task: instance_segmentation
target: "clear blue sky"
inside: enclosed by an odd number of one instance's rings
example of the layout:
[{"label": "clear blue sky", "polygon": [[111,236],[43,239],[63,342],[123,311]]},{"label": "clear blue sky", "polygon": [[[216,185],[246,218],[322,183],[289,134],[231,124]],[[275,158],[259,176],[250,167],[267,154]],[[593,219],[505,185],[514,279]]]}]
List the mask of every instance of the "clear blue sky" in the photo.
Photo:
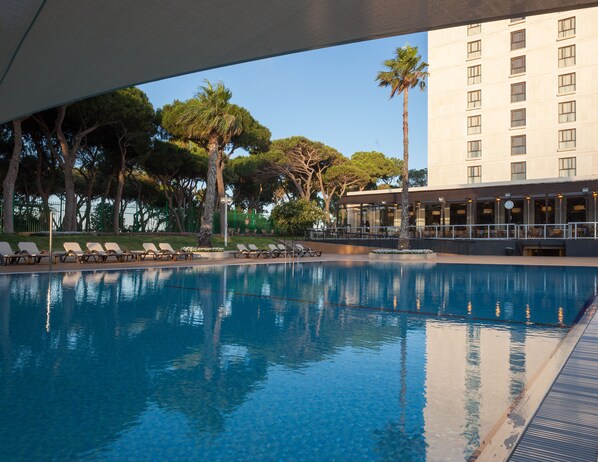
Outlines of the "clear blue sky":
[{"label": "clear blue sky", "polygon": [[[378,71],[383,70],[382,61],[393,57],[395,49],[407,43],[418,47],[423,59],[427,62],[427,34],[421,33],[322,49],[256,61],[178,77],[140,86],[148,95],[154,106],[158,108],[176,99],[185,100],[192,97],[205,79],[215,82],[222,81],[233,93],[232,102],[246,108],[261,123],[271,130],[273,139],[299,135],[327,144],[349,157],[355,152],[376,150],[392,157],[402,158],[402,95],[389,100],[389,89],[378,87],[375,78]],[[427,95],[417,89],[410,92],[409,104],[410,118],[410,168],[425,168],[427,161]]]}]

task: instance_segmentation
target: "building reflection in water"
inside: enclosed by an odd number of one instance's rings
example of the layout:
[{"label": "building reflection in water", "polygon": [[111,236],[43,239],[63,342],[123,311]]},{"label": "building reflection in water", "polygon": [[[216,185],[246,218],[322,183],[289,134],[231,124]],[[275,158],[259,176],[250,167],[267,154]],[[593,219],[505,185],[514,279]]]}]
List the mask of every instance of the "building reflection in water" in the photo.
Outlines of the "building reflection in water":
[{"label": "building reflection in water", "polygon": [[268,457],[310,459],[315,456],[331,459],[345,456],[385,460],[457,460],[470,455],[565,334],[582,304],[596,288],[596,277],[592,269],[497,267],[318,264],[271,265],[220,268],[162,269],[0,277],[0,358],[0,458],[7,460],[51,454],[56,458],[140,457],[144,455],[190,457],[247,459]]}]

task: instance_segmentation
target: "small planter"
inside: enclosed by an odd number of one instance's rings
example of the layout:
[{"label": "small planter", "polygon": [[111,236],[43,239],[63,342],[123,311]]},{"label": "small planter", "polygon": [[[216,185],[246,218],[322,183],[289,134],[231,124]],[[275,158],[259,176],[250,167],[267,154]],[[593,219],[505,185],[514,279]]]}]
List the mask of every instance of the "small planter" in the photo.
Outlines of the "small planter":
[{"label": "small planter", "polygon": [[409,251],[391,250],[381,249],[369,253],[369,261],[388,261],[411,262],[435,262],[437,259],[437,254],[429,250],[422,251],[422,250]]},{"label": "small planter", "polygon": [[228,251],[226,251],[222,248],[212,248],[190,247],[183,247],[182,250],[187,252],[191,252],[193,256],[193,259],[222,259],[229,258],[232,254]]},{"label": "small planter", "polygon": [[209,259],[223,259],[231,257],[231,256],[230,252],[226,251],[222,251],[218,252],[194,252],[194,259],[196,254],[200,257],[198,258]]}]

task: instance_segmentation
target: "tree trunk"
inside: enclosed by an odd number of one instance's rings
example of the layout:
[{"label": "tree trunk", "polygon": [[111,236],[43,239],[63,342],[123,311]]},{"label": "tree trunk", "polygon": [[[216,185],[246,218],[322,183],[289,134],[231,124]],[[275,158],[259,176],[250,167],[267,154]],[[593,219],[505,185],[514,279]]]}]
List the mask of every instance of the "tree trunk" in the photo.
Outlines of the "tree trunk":
[{"label": "tree trunk", "polygon": [[217,169],[217,194],[216,203],[219,208],[220,212],[220,233],[223,238],[224,236],[225,229],[224,216],[224,209],[226,206],[226,204],[220,200],[225,197],[225,186],[223,177],[224,161],[224,156],[221,150],[218,154]]},{"label": "tree trunk", "polygon": [[401,201],[401,205],[402,209],[401,214],[401,224],[399,238],[399,248],[404,249],[409,249],[409,241],[409,173],[408,160],[409,156],[408,149],[408,88],[405,88],[404,92],[403,111],[403,147],[404,151],[403,158],[402,184]]},{"label": "tree trunk", "polygon": [[[75,184],[74,180],[73,167],[65,166],[64,171],[65,193],[65,209],[63,223],[63,231],[77,231],[76,212],[76,205]],[[65,165],[70,164],[70,162],[66,162]]]},{"label": "tree trunk", "polygon": [[113,215],[113,230],[115,234],[120,234],[120,207],[124,188],[126,164],[125,165],[126,149],[125,150],[121,150],[121,154],[119,170],[117,174],[117,182],[114,202]]},{"label": "tree trunk", "polygon": [[15,184],[17,178],[23,142],[22,137],[22,123],[24,119],[18,119],[13,121],[14,139],[14,143],[12,155],[9,164],[8,170],[2,184],[3,188],[3,233],[14,233],[14,219],[13,215],[14,197]]},{"label": "tree trunk", "polygon": [[208,172],[206,186],[206,190],[203,213],[201,221],[201,225],[198,237],[198,245],[201,247],[211,247],[211,242],[213,223],[213,218],[216,190],[217,173],[218,141],[216,136],[211,136],[208,146],[209,151]]}]

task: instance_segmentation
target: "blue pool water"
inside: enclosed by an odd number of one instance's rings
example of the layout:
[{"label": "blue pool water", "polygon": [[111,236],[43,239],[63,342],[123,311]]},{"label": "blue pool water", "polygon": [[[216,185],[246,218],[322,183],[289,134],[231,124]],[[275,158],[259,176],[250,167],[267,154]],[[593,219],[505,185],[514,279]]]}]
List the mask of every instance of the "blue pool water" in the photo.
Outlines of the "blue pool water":
[{"label": "blue pool water", "polygon": [[132,460],[291,461],[374,460],[387,461],[464,460],[471,454],[563,338],[585,304],[596,292],[598,272],[591,268],[450,265],[420,266],[377,264],[300,263],[203,268],[162,269],[0,276],[0,460]]}]

